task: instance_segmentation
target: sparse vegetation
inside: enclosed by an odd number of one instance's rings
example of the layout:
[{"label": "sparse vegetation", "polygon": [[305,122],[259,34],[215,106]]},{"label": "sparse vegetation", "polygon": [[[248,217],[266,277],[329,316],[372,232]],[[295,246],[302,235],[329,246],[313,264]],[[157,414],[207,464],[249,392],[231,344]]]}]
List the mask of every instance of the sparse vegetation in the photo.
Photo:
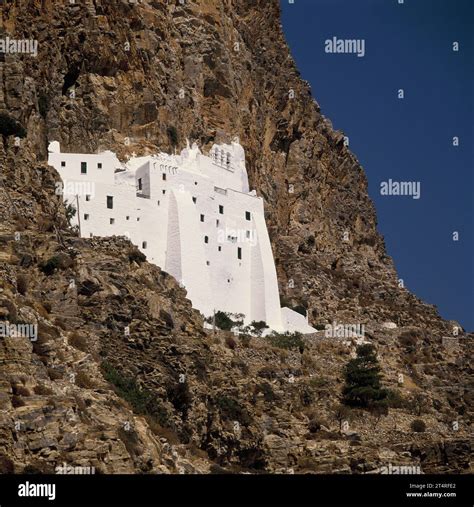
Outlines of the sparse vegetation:
[{"label": "sparse vegetation", "polygon": [[420,419],[417,419],[413,420],[410,426],[411,430],[418,433],[425,432],[426,428],[426,425],[424,421]]},{"label": "sparse vegetation", "polygon": [[24,295],[27,293],[29,284],[28,282],[28,278],[23,274],[19,274],[17,278],[17,288],[18,292],[22,295]]},{"label": "sparse vegetation", "polygon": [[281,333],[274,332],[269,336],[267,338],[269,342],[272,346],[288,350],[297,349],[302,353],[304,350],[305,345],[302,336],[302,334],[298,332],[292,333],[289,332]]},{"label": "sparse vegetation", "polygon": [[223,418],[233,421],[238,421],[242,424],[246,425],[250,424],[251,420],[249,415],[246,409],[244,408],[234,399],[224,395],[219,395],[216,399],[216,404]]},{"label": "sparse vegetation", "polygon": [[84,335],[82,335],[75,331],[71,335],[68,340],[70,345],[79,350],[83,352],[87,352],[88,348],[88,344],[87,340]]},{"label": "sparse vegetation", "polygon": [[162,405],[156,395],[147,390],[140,387],[135,380],[124,376],[109,363],[103,361],[102,366],[102,371],[105,379],[115,386],[116,391],[118,395],[130,403],[136,413],[150,416],[157,420],[161,426],[167,426],[168,415],[166,410]]}]

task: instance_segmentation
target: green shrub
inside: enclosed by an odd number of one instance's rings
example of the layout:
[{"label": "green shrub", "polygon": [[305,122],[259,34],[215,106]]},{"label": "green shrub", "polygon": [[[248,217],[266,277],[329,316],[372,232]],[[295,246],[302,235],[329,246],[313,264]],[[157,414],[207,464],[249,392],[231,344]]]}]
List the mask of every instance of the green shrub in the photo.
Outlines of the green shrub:
[{"label": "green shrub", "polygon": [[263,330],[268,328],[269,327],[266,323],[265,321],[252,321],[249,327],[250,327],[252,333],[257,335],[259,336],[262,334]]},{"label": "green shrub", "polygon": [[40,265],[40,268],[43,273],[48,276],[52,275],[60,266],[60,258],[57,256],[53,256],[45,262]]},{"label": "green shrub", "polygon": [[136,413],[144,415],[149,415],[155,419],[163,426],[167,425],[168,417],[167,412],[155,395],[149,391],[138,386],[135,380],[124,376],[109,363],[103,362],[101,366],[104,378],[109,382],[114,385],[118,395],[130,403]]},{"label": "green shrub", "polygon": [[[230,331],[234,327],[240,327],[243,323],[242,316],[239,314],[233,314],[226,312],[221,311],[217,311],[214,316],[215,322],[216,327],[222,330]],[[211,323],[213,321],[211,316]],[[231,317],[235,317],[235,321],[233,318]]]},{"label": "green shrub", "polygon": [[276,401],[277,397],[273,390],[272,386],[268,383],[267,382],[263,382],[261,383],[256,385],[254,389],[254,394],[257,395],[262,392],[265,402],[271,402]]},{"label": "green shrub", "polygon": [[234,399],[224,395],[219,395],[216,399],[216,404],[223,418],[233,421],[238,421],[243,424],[246,425],[250,424],[251,420],[249,415],[246,409],[240,406],[240,404]]},{"label": "green shrub", "polygon": [[343,396],[343,403],[349,406],[373,409],[387,404],[387,398],[388,394],[387,390],[381,387],[381,382],[380,367],[376,356],[374,347],[369,344],[358,346],[356,350],[357,354],[356,358],[349,361],[344,368],[345,385],[342,392]]},{"label": "green shrub", "polygon": [[0,113],[0,132],[4,137],[13,136],[22,138],[26,137],[26,131],[22,125],[14,119],[8,115],[4,113]]},{"label": "green shrub", "polygon": [[27,294],[29,282],[28,284],[28,278],[23,274],[19,274],[17,278],[17,288],[18,292],[22,295],[23,295]]},{"label": "green shrub", "polygon": [[425,432],[426,428],[426,425],[424,421],[420,419],[417,419],[413,420],[410,426],[412,431],[415,432],[419,433],[421,432]]},{"label": "green shrub", "polygon": [[272,346],[280,348],[289,350],[294,349],[299,349],[302,354],[305,346],[302,334],[298,332],[292,333],[288,332],[282,333],[273,332],[270,336],[266,337]]}]

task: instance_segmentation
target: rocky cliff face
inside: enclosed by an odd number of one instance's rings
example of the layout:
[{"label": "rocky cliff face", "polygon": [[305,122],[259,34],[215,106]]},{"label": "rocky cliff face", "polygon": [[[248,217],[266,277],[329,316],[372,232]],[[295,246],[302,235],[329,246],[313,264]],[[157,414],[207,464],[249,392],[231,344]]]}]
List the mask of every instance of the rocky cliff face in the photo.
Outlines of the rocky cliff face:
[{"label": "rocky cliff face", "polygon": [[[14,337],[0,340],[1,463],[6,470],[49,470],[61,462],[91,464],[103,472],[208,472],[222,467],[233,470],[368,471],[388,463],[421,462],[425,471],[464,471],[470,467],[469,421],[472,401],[466,380],[470,369],[466,335],[447,353],[441,336],[452,333],[452,324],[441,320],[436,311],[399,286],[394,266],[376,229],[376,218],[363,170],[311,96],[309,85],[300,79],[282,34],[277,0],[141,1],[100,0],[77,2],[33,1],[2,4],[3,36],[38,39],[38,57],[6,54],[0,64],[0,109],[24,125],[28,135],[16,146],[12,137],[3,138],[0,198],[0,318],[37,323],[40,331],[37,343]],[[201,319],[172,278],[146,262],[122,239],[81,240],[68,229],[64,209],[54,191],[55,172],[45,165],[48,140],[59,140],[63,151],[116,150],[121,156],[178,149],[189,139],[198,141],[205,151],[214,141],[226,141],[237,135],[245,148],[251,185],[264,197],[283,303],[308,307],[311,323],[364,323],[378,349],[388,386],[397,382],[401,372],[407,380],[399,387],[408,402],[377,423],[355,413],[350,432],[341,432],[332,408],[341,389],[341,370],[354,348],[318,336],[307,340],[304,351],[280,350],[257,338],[246,344],[223,334],[204,332]],[[410,422],[422,410],[430,432],[407,436]],[[386,320],[397,322],[399,329],[388,331],[380,326]],[[422,396],[423,409],[414,401]]]}]

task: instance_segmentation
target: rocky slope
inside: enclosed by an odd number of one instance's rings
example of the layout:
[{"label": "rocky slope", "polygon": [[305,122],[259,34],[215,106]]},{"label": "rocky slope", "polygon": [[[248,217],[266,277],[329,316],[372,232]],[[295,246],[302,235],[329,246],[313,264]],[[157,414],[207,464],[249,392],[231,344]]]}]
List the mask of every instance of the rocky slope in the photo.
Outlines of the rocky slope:
[{"label": "rocky slope", "polygon": [[[468,472],[471,458],[472,393],[469,336],[462,333],[454,348],[443,346],[442,337],[452,333],[452,323],[444,322],[433,308],[398,286],[397,275],[378,232],[363,170],[320,111],[306,83],[300,80],[281,31],[277,0],[210,0],[177,2],[99,0],[74,3],[43,0],[2,5],[2,26],[4,33],[39,40],[39,56],[6,55],[0,63],[0,109],[24,124],[28,135],[16,146],[12,137],[4,138],[1,154],[0,221],[0,319],[39,324],[38,342],[13,337],[0,340],[0,466],[6,471],[49,471],[62,462],[94,466],[101,472],[167,472],[254,471],[368,472],[388,464],[420,463],[424,471]],[[279,349],[258,338],[245,343],[221,333],[204,332],[201,319],[173,279],[147,262],[123,239],[80,240],[68,229],[64,209],[54,191],[55,171],[45,165],[48,140],[60,140],[63,151],[115,150],[122,155],[180,148],[188,137],[204,146],[238,135],[245,148],[252,186],[265,198],[268,222],[278,268],[281,294],[288,304],[308,307],[313,325],[333,321],[366,324],[369,338],[377,345],[387,385],[395,387],[401,373],[405,379],[398,387],[405,402],[380,421],[354,410],[347,430],[342,431],[334,410],[342,384],[342,368],[355,349],[336,340],[324,340],[321,334],[307,339],[304,351]],[[427,422],[427,433],[411,433],[410,422],[420,416]],[[388,319],[400,326],[390,332],[381,326]]]}]

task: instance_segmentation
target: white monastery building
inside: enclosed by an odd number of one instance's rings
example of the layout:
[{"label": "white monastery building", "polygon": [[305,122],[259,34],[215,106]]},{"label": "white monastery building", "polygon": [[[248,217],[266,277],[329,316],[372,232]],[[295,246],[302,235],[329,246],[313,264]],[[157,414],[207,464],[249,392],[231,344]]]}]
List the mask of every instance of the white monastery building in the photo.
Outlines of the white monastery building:
[{"label": "white monastery building", "polygon": [[271,330],[310,333],[315,331],[301,314],[280,306],[277,276],[271,245],[264,217],[264,203],[254,190],[250,192],[243,148],[238,142],[213,146],[209,156],[203,155],[196,144],[181,151],[179,155],[160,154],[131,158],[125,165],[110,151],[97,154],[61,153],[59,143],[55,141],[49,144],[49,162],[59,173],[63,181],[62,192],[65,200],[78,209],[72,225],[79,225],[81,237],[104,236],[127,236],[146,256],[148,261],[154,263],[173,276],[185,287],[193,306],[208,317],[216,310],[245,315],[244,322],[265,321]]}]

